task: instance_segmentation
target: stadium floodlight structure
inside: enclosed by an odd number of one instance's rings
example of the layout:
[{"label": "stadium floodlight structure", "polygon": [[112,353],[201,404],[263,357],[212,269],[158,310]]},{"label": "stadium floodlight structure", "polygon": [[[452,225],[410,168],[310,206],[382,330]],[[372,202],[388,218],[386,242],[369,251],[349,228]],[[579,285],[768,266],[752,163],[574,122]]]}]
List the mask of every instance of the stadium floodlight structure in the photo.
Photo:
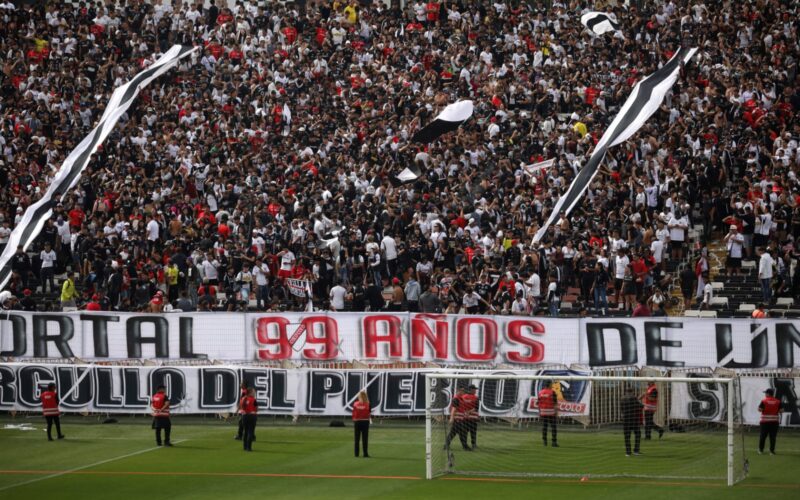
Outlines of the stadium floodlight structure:
[{"label": "stadium floodlight structure", "polygon": [[[446,474],[505,477],[575,477],[585,481],[594,478],[632,478],[689,481],[722,481],[731,486],[746,477],[748,466],[744,450],[741,396],[738,377],[687,376],[673,377],[637,377],[558,374],[553,373],[436,371],[427,373],[425,381],[426,449],[426,477],[430,479]],[[639,453],[635,453],[635,429],[630,435],[630,448],[626,454],[623,398],[641,400],[652,382],[659,396],[655,412],[640,418],[641,443]],[[474,385],[480,409],[475,450],[468,430],[463,436],[467,447],[462,447],[461,432],[466,426],[451,423],[454,395]],[[552,387],[558,400],[558,447],[552,447],[552,424],[544,443],[537,395],[544,386]],[[647,420],[651,421],[650,439],[646,439]]]}]

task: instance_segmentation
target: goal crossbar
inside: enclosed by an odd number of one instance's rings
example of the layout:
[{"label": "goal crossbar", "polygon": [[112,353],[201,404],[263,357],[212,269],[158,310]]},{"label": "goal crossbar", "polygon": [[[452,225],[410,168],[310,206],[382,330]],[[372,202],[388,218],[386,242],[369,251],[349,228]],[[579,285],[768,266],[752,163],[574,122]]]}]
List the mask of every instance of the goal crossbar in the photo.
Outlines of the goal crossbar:
[{"label": "goal crossbar", "polygon": [[463,371],[439,371],[425,372],[424,377],[425,395],[425,435],[426,479],[433,479],[433,414],[431,394],[432,381],[437,379],[484,380],[547,380],[570,381],[613,382],[638,383],[646,382],[681,383],[715,383],[727,386],[727,415],[726,422],[727,429],[726,456],[727,460],[726,469],[727,474],[726,482],[728,486],[733,486],[735,482],[734,461],[735,448],[734,439],[734,385],[739,377],[680,377],[646,376],[641,377],[539,374],[521,375]]}]

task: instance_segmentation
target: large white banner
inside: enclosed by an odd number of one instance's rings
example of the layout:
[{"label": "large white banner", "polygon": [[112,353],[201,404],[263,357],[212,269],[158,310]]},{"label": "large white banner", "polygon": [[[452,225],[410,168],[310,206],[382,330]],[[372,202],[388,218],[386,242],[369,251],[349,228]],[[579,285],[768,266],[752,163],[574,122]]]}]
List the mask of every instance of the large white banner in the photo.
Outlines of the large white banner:
[{"label": "large white banner", "polygon": [[[675,383],[671,384],[670,418],[678,420],[705,421],[723,423],[727,422],[727,385],[701,381],[705,376],[698,376],[698,383]],[[760,419],[759,404],[765,396],[764,391],[771,388],[775,391],[775,396],[783,402],[783,411],[780,418],[780,426],[800,426],[800,416],[798,392],[800,385],[800,378],[784,377],[768,377],[744,376],[739,379],[742,407],[742,423],[749,425],[759,425]]]},{"label": "large white banner", "polygon": [[207,359],[227,361],[296,361],[435,362],[439,364],[506,364],[533,366],[541,364],[586,365],[594,367],[632,365],[671,368],[693,367],[760,368],[791,368],[800,360],[800,322],[788,320],[662,318],[638,319],[566,319],[514,316],[490,316],[396,313],[200,313],[148,314],[105,312],[89,313],[30,313],[13,311],[0,315],[0,356],[19,358],[75,358],[87,360],[131,359]]},{"label": "large white banner", "polygon": [[[374,416],[424,416],[425,407],[425,370],[376,370],[277,369],[244,366],[160,367],[12,363],[0,366],[0,410],[41,411],[40,392],[50,382],[56,383],[62,412],[149,413],[150,397],[158,386],[165,385],[175,414],[186,414],[235,412],[241,381],[255,389],[260,413],[314,416],[350,416],[353,401],[360,390],[367,390]],[[457,389],[475,383],[480,401],[480,412],[482,416],[526,418],[538,416],[536,397],[542,381],[497,380],[435,379],[432,384],[432,408],[445,414]],[[562,382],[557,391],[561,415],[589,415],[591,386],[586,382]],[[562,370],[540,370],[514,373],[548,375],[556,382],[559,375],[583,375],[587,373]]]}]

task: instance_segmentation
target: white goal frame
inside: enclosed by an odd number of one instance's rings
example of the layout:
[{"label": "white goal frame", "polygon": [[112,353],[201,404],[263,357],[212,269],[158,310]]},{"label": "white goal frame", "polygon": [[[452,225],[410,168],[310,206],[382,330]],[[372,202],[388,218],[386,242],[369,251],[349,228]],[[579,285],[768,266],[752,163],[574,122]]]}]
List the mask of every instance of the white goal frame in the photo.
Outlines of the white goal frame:
[{"label": "white goal frame", "polygon": [[535,380],[594,381],[639,383],[656,382],[698,383],[700,382],[721,384],[727,386],[727,485],[732,487],[735,483],[734,462],[735,453],[734,432],[734,421],[735,401],[734,397],[735,383],[739,377],[648,377],[600,376],[565,376],[549,374],[535,375],[529,375],[491,374],[478,371],[468,372],[460,371],[456,372],[438,371],[425,373],[425,439],[426,479],[433,479],[432,443],[433,423],[433,417],[431,405],[431,383],[432,379],[501,380]]}]

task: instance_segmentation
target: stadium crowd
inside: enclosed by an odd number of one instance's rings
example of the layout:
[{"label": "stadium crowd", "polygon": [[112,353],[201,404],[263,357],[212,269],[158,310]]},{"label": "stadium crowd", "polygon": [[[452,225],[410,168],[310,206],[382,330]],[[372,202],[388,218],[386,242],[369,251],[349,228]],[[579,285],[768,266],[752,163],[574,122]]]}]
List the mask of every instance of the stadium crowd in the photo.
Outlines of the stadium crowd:
[{"label": "stadium crowd", "polygon": [[[728,247],[727,272],[735,275],[743,259],[759,259],[764,296],[800,294],[797,239],[800,235],[800,105],[798,3],[780,0],[603,2],[441,1],[393,3],[340,1],[214,3],[121,1],[37,2],[36,6],[0,3],[0,52],[4,58],[0,87],[0,246],[4,246],[26,208],[40,196],[67,155],[96,124],[112,92],[174,44],[196,45],[200,49],[146,89],[94,157],[76,189],[59,204],[34,245],[13,255],[10,308],[32,309],[80,308],[149,311],[178,310],[305,310],[308,293],[319,310],[376,310],[559,315],[561,297],[572,288],[590,313],[663,314],[680,269],[688,270],[689,306],[702,295],[709,271],[708,244],[719,241]],[[631,140],[613,149],[578,209],[551,227],[540,245],[531,243],[534,235],[638,80],[654,71],[682,45],[700,47],[659,110]],[[473,99],[476,113],[461,128],[425,146],[409,140],[446,105],[461,99]],[[597,36],[580,25],[580,14],[590,9],[616,13],[621,32]],[[414,163],[424,174],[415,181],[398,185],[393,176]],[[521,167],[552,158],[556,164],[531,176]]]}]

